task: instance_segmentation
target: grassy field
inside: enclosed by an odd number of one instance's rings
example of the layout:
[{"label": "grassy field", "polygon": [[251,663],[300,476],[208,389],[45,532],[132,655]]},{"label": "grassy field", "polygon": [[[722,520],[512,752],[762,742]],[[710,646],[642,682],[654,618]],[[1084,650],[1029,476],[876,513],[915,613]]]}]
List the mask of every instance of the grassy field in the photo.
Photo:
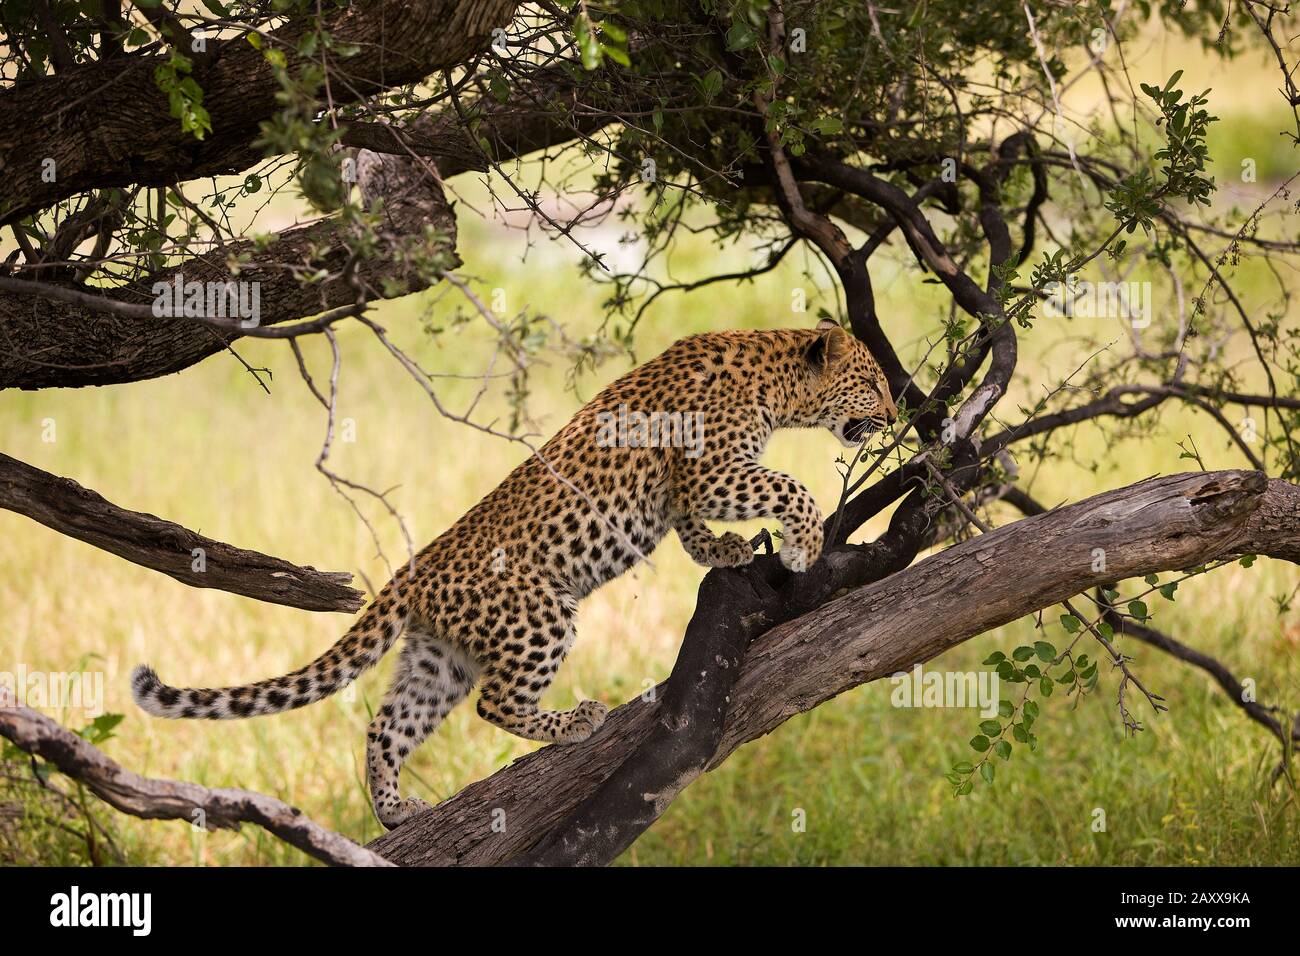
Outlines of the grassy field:
[{"label": "grassy field", "polygon": [[[1037,754],[1018,753],[993,785],[956,800],[943,776],[981,720],[974,710],[895,708],[886,682],[860,687],[753,744],[688,790],[621,861],[627,864],[1295,864],[1300,861],[1300,816],[1293,792],[1269,784],[1277,744],[1229,703],[1206,676],[1141,645],[1128,645],[1146,682],[1172,706],[1135,740],[1122,733],[1110,676],[1077,707],[1058,695],[1044,705]],[[97,671],[105,678],[105,710],[126,715],[105,750],[142,773],[267,791],[359,841],[378,835],[363,782],[364,731],[392,661],[358,681],[357,694],[277,717],[226,723],[156,721],[136,711],[127,692],[130,668],[147,660],[173,685],[225,685],[282,673],[317,656],[348,626],[349,617],[274,607],[215,591],[194,590],[0,511],[0,670]],[[239,346],[246,361],[273,374],[269,397],[231,356],[216,356],[182,375],[120,388],[0,395],[0,449],[33,465],[77,480],[123,506],[161,515],[219,539],[321,568],[361,571],[378,587],[388,572],[366,530],[313,467],[326,423],[283,345],[251,342]],[[349,477],[392,492],[418,546],[443,530],[522,459],[525,449],[445,421],[367,332],[346,329],[340,416],[352,420],[356,441],[336,443],[331,465]],[[595,594],[581,609],[578,643],[545,703],[563,708],[582,696],[617,704],[668,674],[702,574],[670,537],[646,565]],[[1281,613],[1275,599],[1296,589],[1297,569],[1263,561],[1189,582],[1172,605],[1160,602],[1155,623],[1257,681],[1262,701],[1300,710],[1300,611]],[[1244,460],[1203,418],[1170,406],[1155,434],[1113,443],[1095,427],[1079,430],[1064,460],[1038,474],[1033,494],[1053,505],[1155,474],[1186,470],[1176,443],[1192,434],[1210,467],[1240,467]],[[463,214],[460,249],[474,273],[505,293],[505,311],[544,311],[578,337],[593,330],[603,294],[575,276],[571,250],[542,242],[521,265],[518,236]],[[642,359],[691,330],[809,324],[811,316],[790,314],[791,288],[810,287],[798,260],[750,285],[662,298],[637,345]],[[183,824],[140,822],[97,809],[130,864],[301,864],[307,859],[251,826],[239,833],[205,834]],[[436,802],[532,749],[460,707],[408,763],[407,791]],[[378,317],[427,367],[448,374],[481,374],[492,346],[480,323],[447,332],[451,302],[429,293],[381,306]],[[918,359],[948,303],[909,271],[882,269],[875,275],[882,315],[908,361]],[[1002,414],[1068,376],[1090,353],[1084,335],[1107,336],[1106,328],[1042,322],[1022,346],[1024,377]],[[767,462],[801,477],[826,509],[838,498],[837,444],[826,434],[786,433],[774,442]],[[565,361],[557,355],[534,375],[532,410],[547,435],[629,362],[612,358],[564,390]],[[9,832],[11,858],[30,862],[85,862],[85,846],[74,836],[46,827]],[[988,653],[1034,639],[1033,622],[1021,621],[979,638],[931,663],[936,669],[975,670]],[[703,240],[693,240],[674,260],[687,274],[702,274],[721,254]],[[436,388],[452,410],[467,408],[479,383],[447,377]],[[403,555],[402,535],[382,510],[367,504],[390,560]],[[1265,140],[1243,99],[1237,136]],[[503,383],[496,379],[482,409],[507,414]],[[318,342],[307,347],[312,368],[323,374],[328,354]],[[1226,179],[1244,148],[1228,144],[1223,161]],[[81,727],[84,715],[65,710],[60,719]]]}]

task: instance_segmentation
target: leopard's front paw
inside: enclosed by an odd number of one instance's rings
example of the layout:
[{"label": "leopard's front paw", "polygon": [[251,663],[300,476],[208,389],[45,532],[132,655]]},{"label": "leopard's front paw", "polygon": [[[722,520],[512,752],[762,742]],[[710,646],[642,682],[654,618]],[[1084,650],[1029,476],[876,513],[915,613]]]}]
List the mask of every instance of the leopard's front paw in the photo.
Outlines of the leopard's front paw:
[{"label": "leopard's front paw", "polygon": [[784,567],[793,572],[800,573],[806,572],[819,559],[822,548],[822,540],[820,534],[814,538],[804,538],[798,539],[787,537],[783,542],[779,554],[780,560]]},{"label": "leopard's front paw", "polygon": [[714,568],[731,568],[744,566],[752,562],[754,555],[753,549],[744,537],[734,532],[726,532],[710,544],[707,565]]},{"label": "leopard's front paw", "polygon": [[585,741],[604,724],[609,709],[604,703],[593,700],[583,700],[571,713],[570,722],[561,739],[563,743],[579,743]]}]

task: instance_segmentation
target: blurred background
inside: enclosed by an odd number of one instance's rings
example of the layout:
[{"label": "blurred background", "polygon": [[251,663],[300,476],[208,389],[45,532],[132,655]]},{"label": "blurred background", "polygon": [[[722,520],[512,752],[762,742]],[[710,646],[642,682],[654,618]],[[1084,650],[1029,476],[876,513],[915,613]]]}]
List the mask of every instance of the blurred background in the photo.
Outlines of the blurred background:
[{"label": "blurred background", "polygon": [[[1043,702],[1037,754],[1019,751],[991,786],[956,800],[943,774],[964,755],[980,718],[974,709],[895,708],[888,681],[860,687],[748,746],[693,786],[620,861],[625,864],[1116,864],[1275,865],[1300,863],[1300,823],[1294,793],[1271,783],[1278,743],[1241,714],[1206,675],[1142,645],[1128,646],[1145,681],[1172,708],[1131,740],[1123,733],[1110,677],[1078,704],[1059,695]],[[183,585],[0,511],[0,641],[6,658],[43,671],[102,671],[106,712],[126,715],[103,749],[139,773],[271,793],[360,842],[379,835],[364,783],[364,729],[387,681],[391,658],[359,681],[356,693],[281,716],[234,722],[167,722],[147,718],[131,704],[127,675],[146,661],[175,685],[217,686],[277,675],[313,659],[348,627],[348,615],[307,613]],[[0,394],[0,449],[37,467],[78,481],[124,507],[158,514],[214,538],[320,568],[358,571],[378,588],[390,574],[364,524],[314,467],[326,424],[285,343],[245,340],[238,348],[247,362],[272,374],[269,396],[231,355],[217,355],[179,376],[113,388]],[[598,332],[609,290],[580,276],[575,247],[519,228],[523,218],[494,216],[483,185],[464,175],[448,184],[461,204],[459,253],[498,314],[534,313],[554,321],[537,323],[552,345],[530,372],[525,408],[540,435],[547,437],[602,386],[682,335],[709,330],[813,325],[819,308],[838,310],[821,267],[797,254],[754,282],[662,295],[640,323],[634,355],[610,354],[574,370],[575,348]],[[338,415],[355,440],[335,440],[330,466],[350,479],[389,490],[418,548],[449,526],[525,457],[526,449],[444,419],[370,333],[355,324],[339,327],[344,358]],[[617,705],[668,675],[703,574],[670,536],[646,564],[588,598],[581,611],[578,643],[544,703],[561,709],[586,696]],[[1265,560],[1192,580],[1155,609],[1155,624],[1257,682],[1260,698],[1294,713],[1300,706],[1300,609],[1294,606],[1298,569]],[[1212,88],[1215,208],[1251,209],[1296,170],[1295,153],[1276,131],[1288,125],[1272,66],[1260,54],[1228,64],[1156,29],[1129,48],[1133,80],[1159,83],[1181,67],[1191,89]],[[458,413],[480,398],[478,420],[509,424],[516,402],[506,377],[483,377],[496,347],[496,335],[445,287],[378,305],[372,315],[429,370],[443,403]],[[1033,494],[1048,506],[1190,466],[1178,443],[1192,437],[1208,468],[1243,467],[1246,461],[1209,418],[1171,402],[1153,432],[1126,438],[1086,427],[1074,433],[1064,462],[1033,477]],[[88,800],[125,862],[140,864],[306,864],[307,858],[252,826],[232,835],[126,818]],[[435,803],[534,747],[479,720],[470,704],[458,709],[406,765],[405,790]],[[1006,423],[1123,332],[1117,320],[1042,318],[1022,340],[1019,389],[998,407]],[[880,314],[906,366],[918,363],[948,312],[948,297],[909,267],[872,262]],[[47,797],[10,785],[0,797],[0,855],[6,863],[86,863],[86,839],[13,807]],[[838,445],[825,433],[779,433],[765,461],[802,479],[828,512],[839,498]],[[686,238],[671,259],[683,277],[747,267],[754,255],[699,236]],[[966,643],[930,666],[975,671],[991,651],[1034,641],[1034,621],[1025,619]],[[401,530],[381,509],[363,503],[391,562],[405,554]],[[614,258],[636,256],[613,220],[580,239]],[[304,214],[287,192],[259,214],[270,229]],[[311,338],[303,346],[317,379],[328,374],[328,347]],[[1244,296],[1271,277],[1247,263],[1234,274]],[[1069,92],[1076,110],[1092,95],[1085,81]],[[54,708],[62,723],[80,728],[86,715]],[[1154,322],[1168,321],[1171,304],[1157,294]],[[807,312],[792,312],[794,289],[806,290]],[[1256,161],[1257,181],[1241,181],[1245,158]],[[854,538],[869,539],[885,526],[884,515]],[[1105,810],[1105,832],[1093,830],[1096,808]],[[797,810],[805,811],[806,829],[791,827]]]}]

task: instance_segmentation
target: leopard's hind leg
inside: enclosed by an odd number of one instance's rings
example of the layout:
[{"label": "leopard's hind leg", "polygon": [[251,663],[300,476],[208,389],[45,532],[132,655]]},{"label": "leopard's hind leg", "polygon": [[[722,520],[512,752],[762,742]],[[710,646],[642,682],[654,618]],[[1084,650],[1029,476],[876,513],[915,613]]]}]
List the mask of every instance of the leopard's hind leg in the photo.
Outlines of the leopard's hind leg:
[{"label": "leopard's hind leg", "polygon": [[490,639],[474,647],[483,670],[477,709],[481,717],[509,732],[529,740],[557,743],[576,743],[585,740],[603,724],[608,710],[604,704],[590,699],[567,711],[541,711],[537,702],[553,680],[574,639],[575,608],[542,586],[514,592],[498,609],[499,617],[494,623]]},{"label": "leopard's hind leg", "polygon": [[399,776],[403,762],[433,731],[453,708],[467,696],[477,678],[478,668],[472,657],[448,641],[423,633],[409,631],[398,664],[397,673],[368,731],[367,760],[369,784],[373,806],[379,821],[391,830],[428,805],[417,797],[400,799]]}]

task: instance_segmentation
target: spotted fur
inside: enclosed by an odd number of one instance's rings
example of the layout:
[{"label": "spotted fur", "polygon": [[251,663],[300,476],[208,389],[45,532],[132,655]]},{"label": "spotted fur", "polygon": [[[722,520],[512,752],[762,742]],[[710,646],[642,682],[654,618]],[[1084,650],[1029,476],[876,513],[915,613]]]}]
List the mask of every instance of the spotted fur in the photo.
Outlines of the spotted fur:
[{"label": "spotted fur", "polygon": [[[400,799],[397,779],[402,762],[479,683],[478,714],[503,729],[527,739],[561,743],[581,742],[602,726],[607,707],[591,699],[563,712],[541,710],[538,704],[572,644],[578,601],[627,569],[674,528],[691,559],[708,567],[735,567],[753,560],[750,545],[735,532],[716,536],[705,522],[773,517],[784,527],[780,558],[791,570],[804,571],[822,552],[822,514],[802,483],[758,463],[768,441],[777,428],[826,427],[849,447],[895,419],[896,410],[880,368],[863,344],[828,322],[813,330],[732,331],[688,337],[604,389],[540,450],[394,576],[341,640],[314,662],[290,674],[240,687],[182,690],[162,684],[153,670],[141,665],[133,674],[134,699],[147,712],[161,717],[223,719],[269,714],[304,706],[338,691],[371,667],[404,635],[396,675],[368,731],[367,765],[374,808],[381,823],[394,828],[424,805],[418,798]],[[620,411],[677,412],[704,426],[696,446],[674,446],[668,432],[652,447],[634,430],[612,444],[601,427]]]}]

